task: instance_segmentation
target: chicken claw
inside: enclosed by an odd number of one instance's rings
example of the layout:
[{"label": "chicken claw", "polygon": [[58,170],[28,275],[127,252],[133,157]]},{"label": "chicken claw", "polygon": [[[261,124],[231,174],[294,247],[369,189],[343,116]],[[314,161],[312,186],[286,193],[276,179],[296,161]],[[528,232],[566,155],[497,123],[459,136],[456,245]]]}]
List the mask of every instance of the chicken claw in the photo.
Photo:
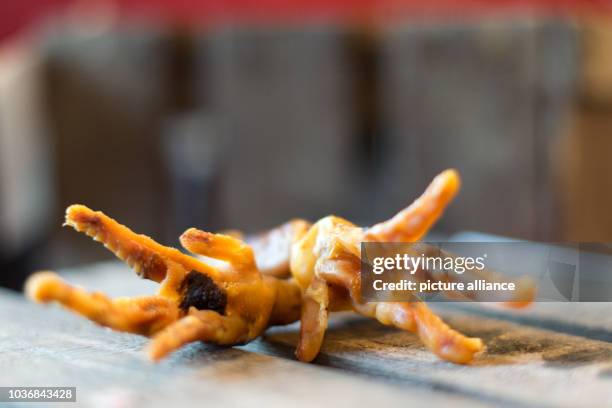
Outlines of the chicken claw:
[{"label": "chicken claw", "polygon": [[101,325],[117,330],[153,337],[147,349],[150,359],[157,360],[187,343],[199,340],[220,345],[242,344],[256,338],[271,324],[285,324],[298,319],[301,302],[301,292],[295,282],[262,275],[256,267],[252,249],[240,240],[229,236],[190,229],[181,236],[181,244],[193,253],[226,262],[228,268],[220,268],[195,257],[184,254],[176,249],[164,246],[143,235],[139,235],[100,212],[96,212],[82,205],[73,205],[67,209],[65,224],[101,242],[118,257],[134,269],[139,276],[160,283],[158,295],[144,297],[111,299],[100,293],[91,293],[66,283],[57,275],[51,272],[40,272],[31,276],[26,283],[26,294],[33,300],[44,303],[57,302],[69,309]]},{"label": "chicken claw", "polygon": [[[364,241],[397,241],[410,242],[420,239],[442,214],[444,209],[456,194],[460,185],[459,176],[455,170],[447,170],[436,177],[420,198],[388,221],[376,225],[368,229],[362,229],[344,219],[333,216],[326,217],[314,224],[292,247],[290,270],[304,293],[304,302],[302,309],[300,339],[296,356],[303,361],[310,361],[315,358],[321,345],[327,324],[328,305],[333,305],[341,311],[348,304],[356,312],[385,324],[416,333],[428,348],[443,359],[457,363],[469,363],[477,353],[485,349],[481,339],[467,337],[449,327],[415,296],[413,302],[382,302],[362,303],[360,297],[360,244]],[[325,285],[337,290],[331,291],[320,289]]]},{"label": "chicken claw", "polygon": [[[30,277],[26,285],[26,294],[39,303],[57,302],[101,325],[118,330],[153,337],[146,349],[149,357],[156,361],[188,343],[200,341],[222,345],[244,344],[261,335],[267,327],[300,321],[301,325],[296,354],[299,360],[309,362],[316,358],[323,342],[330,311],[350,310],[388,325],[417,334],[425,346],[444,360],[463,364],[468,363],[485,348],[481,339],[467,337],[449,327],[414,294],[409,302],[364,302],[361,298],[361,242],[413,242],[421,239],[438,219],[457,193],[461,183],[456,170],[446,170],[435,178],[420,198],[389,220],[367,228],[361,228],[339,217],[328,216],[313,224],[300,220],[293,220],[266,233],[242,239],[242,233],[215,234],[191,228],[180,237],[181,246],[197,256],[189,256],[173,248],[164,246],[143,235],[139,235],[107,216],[81,205],[73,205],[67,209],[65,224],[101,242],[142,277],[161,284],[157,295],[134,298],[111,299],[100,293],[91,293],[68,284],[52,272],[39,272]],[[507,304],[516,307],[526,306],[536,290],[525,283],[521,289],[525,297]],[[484,278],[497,276],[486,271]]]}]

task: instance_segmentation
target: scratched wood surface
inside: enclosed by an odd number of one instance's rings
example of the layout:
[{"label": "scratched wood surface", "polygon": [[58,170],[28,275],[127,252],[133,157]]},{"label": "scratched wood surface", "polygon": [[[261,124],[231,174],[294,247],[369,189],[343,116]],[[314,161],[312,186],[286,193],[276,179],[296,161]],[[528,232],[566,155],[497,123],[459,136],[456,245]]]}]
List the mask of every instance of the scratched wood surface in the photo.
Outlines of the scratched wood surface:
[{"label": "scratched wood surface", "polygon": [[[612,349],[609,304],[537,305],[530,311],[521,314],[450,304],[436,306],[451,325],[467,334],[483,338],[489,349],[471,366],[460,366],[441,361],[426,350],[414,336],[350,314],[339,314],[332,319],[321,354],[313,364],[303,364],[294,360],[293,353],[298,334],[296,325],[271,329],[261,339],[242,347],[222,348],[193,343],[156,366],[145,360],[141,350],[146,342],[145,338],[104,329],[59,308],[31,304],[14,292],[0,291],[0,386],[64,385],[77,387],[78,405],[107,407],[158,406],[195,404],[202,406],[404,406],[612,406]],[[156,284],[139,280],[121,263],[109,262],[61,272],[72,282],[116,296],[152,293]]]}]

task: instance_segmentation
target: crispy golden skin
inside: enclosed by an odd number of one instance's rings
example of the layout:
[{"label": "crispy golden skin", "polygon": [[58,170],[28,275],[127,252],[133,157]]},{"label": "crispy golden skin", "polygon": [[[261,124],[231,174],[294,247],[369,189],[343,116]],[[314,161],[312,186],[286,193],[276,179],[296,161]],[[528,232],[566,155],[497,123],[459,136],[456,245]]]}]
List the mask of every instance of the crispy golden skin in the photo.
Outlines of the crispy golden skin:
[{"label": "crispy golden skin", "polygon": [[[231,345],[245,343],[259,336],[269,326],[301,321],[300,338],[295,355],[302,361],[311,362],[319,352],[324,336],[330,311],[351,310],[385,324],[416,333],[426,346],[443,359],[457,363],[468,363],[485,347],[480,339],[467,337],[450,328],[417,297],[411,302],[363,303],[360,298],[360,245],[361,241],[398,242],[414,242],[423,237],[458,191],[461,182],[455,170],[447,170],[436,177],[421,197],[388,221],[363,229],[341,218],[333,216],[326,217],[313,224],[300,220],[293,220],[265,233],[242,240],[242,233],[235,231],[224,235],[189,229],[180,238],[181,244],[192,253],[223,261],[227,264],[225,268],[159,244],[144,235],[139,235],[101,213],[80,205],[73,205],[67,209],[66,224],[102,243],[143,277],[160,283],[159,294],[147,297],[110,299],[100,293],[90,293],[67,284],[52,272],[41,272],[33,275],[26,284],[26,293],[34,300],[45,303],[55,301],[99,324],[121,331],[136,333],[153,337],[147,349],[149,357],[156,361],[185,344],[199,340],[216,344]],[[529,303],[528,296],[533,295],[533,287],[525,283],[525,291],[528,295],[510,306],[522,307]]]}]

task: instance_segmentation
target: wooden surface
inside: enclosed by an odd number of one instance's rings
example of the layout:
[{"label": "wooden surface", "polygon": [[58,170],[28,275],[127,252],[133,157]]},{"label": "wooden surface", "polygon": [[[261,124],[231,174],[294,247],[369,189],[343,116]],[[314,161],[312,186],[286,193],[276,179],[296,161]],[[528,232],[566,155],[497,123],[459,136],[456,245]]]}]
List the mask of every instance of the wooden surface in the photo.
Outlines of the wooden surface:
[{"label": "wooden surface", "polygon": [[[297,325],[272,329],[261,339],[242,347],[221,348],[197,344],[190,345],[157,365],[144,360],[142,349],[147,340],[142,337],[103,329],[56,306],[46,307],[27,302],[17,294],[0,289],[0,386],[77,386],[78,405],[111,407],[196,405],[203,406],[422,406],[612,406],[612,324],[609,304],[541,304],[526,313],[519,314],[468,305],[436,305],[446,320],[454,327],[469,335],[483,337],[489,350],[470,366],[461,366],[441,361],[426,350],[414,336],[350,314],[337,315],[332,321],[321,353],[314,364],[301,364],[292,357],[297,337]],[[153,283],[140,280],[122,264],[111,262],[62,272],[70,281],[117,296],[152,293],[156,288]]]}]

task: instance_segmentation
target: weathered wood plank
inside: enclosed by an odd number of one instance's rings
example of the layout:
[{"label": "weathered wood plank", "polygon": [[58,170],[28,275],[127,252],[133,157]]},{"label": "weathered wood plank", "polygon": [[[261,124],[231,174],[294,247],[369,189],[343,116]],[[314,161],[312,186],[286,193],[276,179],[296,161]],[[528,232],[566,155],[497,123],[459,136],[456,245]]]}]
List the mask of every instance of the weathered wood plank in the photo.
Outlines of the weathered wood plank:
[{"label": "weathered wood plank", "polygon": [[476,315],[511,321],[523,325],[538,327],[569,334],[577,335],[593,339],[612,342],[612,316],[610,312],[612,305],[606,302],[567,303],[553,302],[534,303],[525,310],[504,309],[468,303],[453,304],[447,303],[437,305],[440,310],[456,309]]},{"label": "weathered wood plank", "polygon": [[55,308],[42,308],[4,290],[0,290],[0,319],[3,323],[0,333],[0,386],[76,386],[79,405],[88,406],[156,407],[195,404],[203,406],[331,406],[348,407],[381,405],[388,406],[404,406],[409,402],[443,407],[450,397],[461,406],[485,406],[471,397],[446,393],[433,394],[427,389],[410,386],[387,384],[381,379],[372,381],[341,372],[282,358],[254,353],[246,348],[220,348],[198,344],[189,345],[161,363],[156,365],[145,360],[141,352],[145,338],[100,328],[87,321]]},{"label": "weathered wood plank", "polygon": [[[461,366],[441,361],[424,348],[414,335],[383,326],[351,314],[336,315],[332,321],[320,356],[310,365],[298,363],[292,357],[298,334],[297,325],[270,329],[263,338],[242,347],[223,349],[201,345],[188,346],[159,365],[153,365],[143,360],[141,351],[146,339],[99,328],[89,322],[56,308],[43,308],[2,293],[0,297],[0,320],[5,322],[0,339],[0,383],[19,380],[22,384],[45,384],[52,379],[58,384],[76,384],[86,402],[92,404],[98,399],[115,398],[137,403],[156,403],[207,401],[214,404],[244,405],[255,402],[259,405],[309,405],[323,403],[360,406],[372,404],[403,405],[408,402],[436,405],[450,403],[503,406],[570,406],[583,405],[612,406],[612,344],[473,315],[467,304],[460,305],[460,310],[451,312],[447,303],[441,310],[443,317],[454,327],[469,335],[483,337],[489,349],[471,366]],[[137,279],[123,264],[110,262],[63,273],[73,282],[117,296],[150,293],[155,290],[155,284]]]},{"label": "weathered wood plank", "polygon": [[[612,345],[605,342],[594,341],[538,329],[524,327],[492,319],[475,318],[459,314],[443,313],[444,317],[452,326],[469,335],[484,338],[488,349],[472,366],[461,366],[441,361],[426,350],[414,335],[379,325],[372,321],[360,319],[339,321],[327,331],[325,343],[317,363],[395,382],[408,383],[469,396],[495,404],[575,406],[586,403],[601,405],[612,405],[611,383],[612,361]],[[271,330],[266,336],[266,341],[294,346],[297,340],[297,331],[285,328]]]},{"label": "weathered wood plank", "polygon": [[[458,309],[472,313],[499,319],[510,320],[521,324],[539,327],[599,340],[612,341],[612,303],[608,302],[547,302],[535,303],[525,310],[518,310],[499,308],[489,304],[480,305],[471,303],[440,304],[439,307],[449,309]],[[448,237],[440,238],[458,242],[504,242],[509,238],[475,232],[461,232]],[[538,280],[536,271],[523,271]],[[584,273],[595,274],[586,267]],[[604,277],[600,275],[596,278],[601,281]],[[580,259],[576,252],[575,259]],[[533,245],[547,245],[535,243]]]}]

